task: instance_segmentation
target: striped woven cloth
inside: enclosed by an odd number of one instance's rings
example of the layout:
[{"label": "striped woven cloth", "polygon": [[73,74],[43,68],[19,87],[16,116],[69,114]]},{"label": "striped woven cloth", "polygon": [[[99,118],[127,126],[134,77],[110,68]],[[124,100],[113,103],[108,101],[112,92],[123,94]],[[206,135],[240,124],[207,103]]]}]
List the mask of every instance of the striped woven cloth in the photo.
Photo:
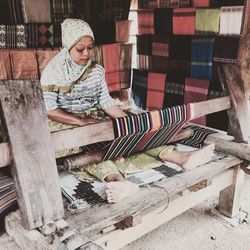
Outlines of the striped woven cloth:
[{"label": "striped woven cloth", "polygon": [[138,28],[138,34],[154,34],[154,11],[152,10],[142,10],[137,12]]},{"label": "striped woven cloth", "polygon": [[165,7],[172,8],[180,8],[189,7],[190,5],[190,0],[160,0],[160,7],[163,8],[167,8]]},{"label": "striped woven cloth", "polygon": [[51,12],[51,18],[53,23],[59,23],[63,22],[64,19],[69,18],[73,16],[73,0],[50,0]]},{"label": "striped woven cloth", "polygon": [[113,141],[111,146],[105,155],[103,160],[112,159],[121,156],[130,155],[130,154],[169,143],[171,140],[180,130],[186,123],[190,118],[190,105],[184,105],[180,106],[176,106],[171,108],[167,108],[143,113],[136,115],[132,115],[124,117],[114,119],[113,122],[115,136],[115,140]]}]

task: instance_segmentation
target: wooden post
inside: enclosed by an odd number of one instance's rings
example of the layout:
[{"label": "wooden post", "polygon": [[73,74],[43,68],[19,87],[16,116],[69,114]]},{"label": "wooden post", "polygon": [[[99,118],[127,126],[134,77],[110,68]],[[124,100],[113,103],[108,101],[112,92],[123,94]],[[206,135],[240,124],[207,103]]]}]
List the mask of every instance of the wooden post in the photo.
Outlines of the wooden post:
[{"label": "wooden post", "polygon": [[0,81],[0,96],[1,106],[9,135],[14,163],[12,170],[15,183],[16,191],[18,200],[18,204],[22,214],[23,224],[26,229],[33,229],[42,226],[52,221],[62,218],[64,213],[62,199],[59,186],[59,181],[52,143],[46,119],[46,115],[44,105],[42,99],[42,93],[39,81]]},{"label": "wooden post", "polygon": [[239,165],[235,167],[233,185],[232,185],[225,189],[220,192],[219,200],[218,209],[222,214],[231,218],[235,217],[239,212],[240,210],[240,197],[242,186],[244,182],[244,178],[245,174],[244,173],[241,169],[239,163]]}]

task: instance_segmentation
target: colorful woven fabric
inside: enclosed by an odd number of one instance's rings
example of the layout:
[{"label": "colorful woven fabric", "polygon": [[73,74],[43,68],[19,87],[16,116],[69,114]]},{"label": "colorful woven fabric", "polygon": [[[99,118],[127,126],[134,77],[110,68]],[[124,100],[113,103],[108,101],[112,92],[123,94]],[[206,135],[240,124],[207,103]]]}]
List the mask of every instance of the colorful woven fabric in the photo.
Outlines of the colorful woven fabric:
[{"label": "colorful woven fabric", "polygon": [[10,59],[9,50],[7,49],[0,49],[0,80],[5,80],[12,79],[11,67],[10,63]]},{"label": "colorful woven fabric", "polygon": [[173,9],[169,8],[158,8],[154,9],[154,30],[155,34],[164,34],[168,33],[172,34],[173,32]]},{"label": "colorful woven fabric", "polygon": [[165,7],[172,8],[185,7],[189,7],[190,3],[190,0],[160,0],[160,7],[163,8],[167,8]]},{"label": "colorful woven fabric", "polygon": [[244,6],[232,6],[228,7],[221,7],[220,12],[220,35],[240,35],[241,31],[242,21]]},{"label": "colorful woven fabric", "polygon": [[10,51],[11,65],[13,79],[17,80],[26,79],[37,79],[39,78],[38,73],[37,61],[36,56],[36,51],[34,50],[25,49],[21,50],[14,50]]},{"label": "colorful woven fabric", "polygon": [[64,19],[69,18],[73,16],[73,4],[72,0],[50,0],[51,11],[51,15],[52,23],[59,23],[63,22]]},{"label": "colorful woven fabric", "polygon": [[118,44],[106,44],[102,46],[103,59],[105,71],[105,76],[109,92],[118,91],[122,90],[121,89],[120,68],[120,45]]},{"label": "colorful woven fabric", "polygon": [[192,44],[191,55],[192,53],[191,62],[191,77],[196,78],[211,80],[212,76],[212,68],[213,54],[214,38],[195,38],[193,39],[192,40]]},{"label": "colorful woven fabric", "polygon": [[137,12],[138,28],[138,34],[154,34],[154,11],[152,10],[141,10]]},{"label": "colorful woven fabric", "polygon": [[183,35],[194,35],[195,33],[195,17],[196,9],[194,8],[175,8],[173,11],[173,32],[174,34]]},{"label": "colorful woven fabric", "polygon": [[152,56],[144,55],[137,55],[137,64],[139,67],[139,68],[147,70],[151,70],[153,69],[152,64]]},{"label": "colorful woven fabric", "polygon": [[211,0],[192,0],[192,6],[195,7],[209,7],[210,1]]},{"label": "colorful woven fabric", "polygon": [[116,42],[124,43],[129,41],[130,30],[132,21],[130,20],[117,20],[115,21],[116,33],[116,39],[115,37]]},{"label": "colorful woven fabric", "polygon": [[148,75],[147,94],[147,99],[146,106],[148,110],[158,109],[163,108],[164,94],[165,88],[166,74],[157,73],[151,72],[149,72]]},{"label": "colorful woven fabric", "polygon": [[219,30],[220,14],[220,9],[212,9],[198,8],[196,12],[195,25],[195,30],[197,34],[218,34]]},{"label": "colorful woven fabric", "polygon": [[128,155],[154,147],[164,145],[171,141],[173,137],[185,124],[190,118],[190,105],[184,105],[143,113],[136,115],[132,115],[115,119],[114,119],[113,123],[115,136],[115,140],[113,141],[111,146],[107,152],[103,160],[115,158],[119,156],[123,156]]},{"label": "colorful woven fabric", "polygon": [[239,38],[237,37],[224,37],[220,36],[222,37],[217,37],[215,38],[214,47],[214,55],[213,60],[218,62],[231,63],[237,63],[237,56],[239,45]]},{"label": "colorful woven fabric", "polygon": [[49,62],[50,61],[59,53],[59,49],[37,49],[36,52],[37,60],[38,64],[39,74],[41,77],[41,74],[44,69]]},{"label": "colorful woven fabric", "polygon": [[26,38],[25,29],[24,25],[0,25],[0,48],[25,48],[27,47],[27,43]]},{"label": "colorful woven fabric", "polygon": [[20,0],[22,1],[22,5],[24,20],[25,23],[50,23],[51,21],[50,4],[50,0],[37,1],[31,0]]},{"label": "colorful woven fabric", "polygon": [[[185,104],[193,102],[198,102],[207,100],[208,93],[209,81],[207,80],[190,78],[186,78],[185,83],[184,98],[184,102]],[[204,116],[191,121],[193,122],[201,125],[205,125],[206,124],[206,120],[205,116]]]},{"label": "colorful woven fabric", "polygon": [[148,71],[143,70],[139,69],[133,69],[132,82],[132,89],[131,96],[136,106],[143,109],[146,109],[147,91],[147,87]]},{"label": "colorful woven fabric", "polygon": [[169,56],[171,59],[172,60],[188,62],[192,61],[191,60],[191,37],[189,36],[172,36],[170,40],[169,51]]},{"label": "colorful woven fabric", "polygon": [[211,129],[206,128],[199,126],[193,125],[191,125],[187,127],[193,130],[193,135],[190,137],[186,139],[179,141],[179,143],[190,146],[197,148],[202,148],[204,144],[204,142],[206,138],[209,134],[217,133],[217,132]]},{"label": "colorful woven fabric", "polygon": [[138,9],[150,9],[157,8],[159,7],[158,2],[158,0],[142,0],[138,1]]},{"label": "colorful woven fabric", "polygon": [[26,25],[27,41],[27,47],[30,48],[35,48],[40,47],[38,48],[53,47],[54,45],[54,34],[53,36],[54,30],[54,26],[51,24],[28,24]]},{"label": "colorful woven fabric", "polygon": [[136,36],[137,40],[137,54],[142,55],[152,55],[152,40],[153,36],[151,35],[138,35]]},{"label": "colorful woven fabric", "polygon": [[2,220],[6,214],[16,209],[17,207],[17,201],[15,189],[14,185],[14,181],[9,177],[1,174],[0,177],[0,219]]}]

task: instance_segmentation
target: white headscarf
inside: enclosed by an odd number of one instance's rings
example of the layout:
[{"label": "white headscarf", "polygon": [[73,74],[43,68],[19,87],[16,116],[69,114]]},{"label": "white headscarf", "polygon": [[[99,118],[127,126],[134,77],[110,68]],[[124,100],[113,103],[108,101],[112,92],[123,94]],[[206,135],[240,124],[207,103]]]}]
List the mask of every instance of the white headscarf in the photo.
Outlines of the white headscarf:
[{"label": "white headscarf", "polygon": [[94,42],[94,36],[92,31],[89,25],[85,21],[78,19],[73,19],[69,18],[64,20],[62,24],[62,40],[63,48],[60,53],[53,58],[47,65],[42,73],[40,81],[42,86],[53,85],[57,85],[61,86],[70,85],[74,82],[81,77],[81,76],[85,71],[91,64],[91,60],[89,60],[87,64],[83,66],[79,65],[73,61],[70,55],[69,51],[82,37],[87,36],[91,36]]}]

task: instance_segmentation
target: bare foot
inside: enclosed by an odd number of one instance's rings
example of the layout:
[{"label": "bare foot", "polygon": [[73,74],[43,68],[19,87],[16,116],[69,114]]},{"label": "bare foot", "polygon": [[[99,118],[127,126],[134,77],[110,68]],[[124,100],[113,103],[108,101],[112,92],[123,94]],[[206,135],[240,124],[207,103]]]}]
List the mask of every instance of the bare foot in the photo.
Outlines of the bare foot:
[{"label": "bare foot", "polygon": [[125,181],[109,182],[106,184],[107,190],[106,188],[107,199],[109,203],[115,203],[125,198],[134,194],[139,191],[139,187],[138,185],[128,181],[124,180]]},{"label": "bare foot", "polygon": [[183,159],[184,160],[182,166],[185,169],[189,170],[194,168],[203,164],[205,164],[211,160],[214,153],[215,146],[213,143],[195,151],[189,152],[187,154]]}]

